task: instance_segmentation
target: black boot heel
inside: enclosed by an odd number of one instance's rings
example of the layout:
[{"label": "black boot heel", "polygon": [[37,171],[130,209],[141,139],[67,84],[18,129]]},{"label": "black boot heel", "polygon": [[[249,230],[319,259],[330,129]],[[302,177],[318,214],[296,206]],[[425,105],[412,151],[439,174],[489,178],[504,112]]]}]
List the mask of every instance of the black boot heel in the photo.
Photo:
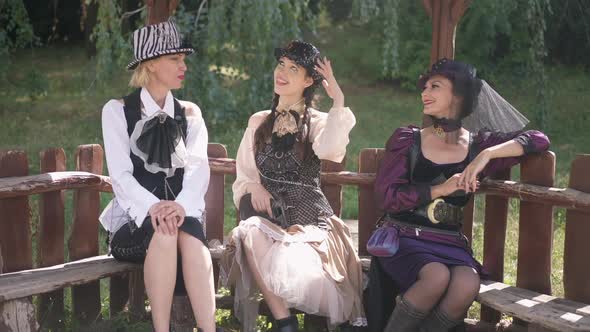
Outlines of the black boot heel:
[{"label": "black boot heel", "polygon": [[293,315],[284,319],[276,320],[276,327],[275,331],[280,332],[297,332],[298,330],[298,324],[297,317]]}]

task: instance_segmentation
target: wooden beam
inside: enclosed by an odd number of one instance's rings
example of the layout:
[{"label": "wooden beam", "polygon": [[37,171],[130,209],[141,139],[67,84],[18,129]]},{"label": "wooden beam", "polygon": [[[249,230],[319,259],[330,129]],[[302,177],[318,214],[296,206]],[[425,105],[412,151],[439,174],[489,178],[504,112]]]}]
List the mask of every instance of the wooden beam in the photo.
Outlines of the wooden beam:
[{"label": "wooden beam", "polygon": [[[37,194],[59,190],[89,188],[105,192],[112,192],[111,180],[107,177],[86,172],[53,172],[39,175],[0,178],[0,199]],[[524,201],[532,201],[542,204],[552,205],[556,207],[562,207],[577,211],[590,212],[590,193],[583,192],[572,188],[560,188],[539,186],[511,181],[503,181],[484,179],[477,194],[487,194],[520,199]],[[342,171],[343,172],[322,172],[322,182],[330,184],[369,186],[375,182],[375,173],[370,173]],[[235,175],[235,160],[226,158],[209,158],[211,173],[217,174]]]},{"label": "wooden beam", "polygon": [[430,63],[432,64],[442,58],[453,59],[455,50],[455,39],[456,27],[459,21],[471,3],[471,0],[423,0],[422,3],[427,13],[432,18],[432,42]]},{"label": "wooden beam", "polygon": [[98,175],[86,172],[69,172],[50,172],[37,175],[14,177],[4,178],[0,180],[0,199],[44,193],[69,189],[77,189],[98,187],[104,189],[100,191],[112,191],[110,177]]},{"label": "wooden beam", "polygon": [[[106,277],[132,271],[141,271],[143,265],[118,261],[111,256],[102,255],[48,267],[26,270],[4,274],[0,274],[0,302],[12,300],[33,295],[43,294],[49,292],[71,286],[84,284],[93,281]],[[210,247],[210,253],[213,260],[219,260],[223,254],[225,248],[222,245]]]},{"label": "wooden beam", "polygon": [[170,16],[172,16],[178,5],[178,0],[145,0],[145,2],[148,12],[146,16],[146,25],[157,24],[168,20]]},{"label": "wooden beam", "polygon": [[0,276],[0,302],[16,299],[33,295],[41,294],[71,286],[84,284],[93,281],[109,276],[125,272],[141,269],[141,265],[116,261],[112,256],[102,255],[54,266],[21,271],[4,274]]}]

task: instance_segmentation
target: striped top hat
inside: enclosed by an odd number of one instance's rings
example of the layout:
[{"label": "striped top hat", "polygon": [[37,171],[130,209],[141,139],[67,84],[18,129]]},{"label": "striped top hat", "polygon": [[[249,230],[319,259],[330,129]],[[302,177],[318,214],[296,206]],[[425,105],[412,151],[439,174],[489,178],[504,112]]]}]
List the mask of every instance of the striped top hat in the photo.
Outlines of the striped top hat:
[{"label": "striped top hat", "polygon": [[181,36],[175,23],[170,21],[160,23],[146,26],[134,31],[133,36],[133,44],[134,60],[127,65],[127,70],[133,70],[143,61],[153,59],[163,55],[171,54],[184,53],[188,55],[194,53],[194,49],[190,45],[183,41]]}]

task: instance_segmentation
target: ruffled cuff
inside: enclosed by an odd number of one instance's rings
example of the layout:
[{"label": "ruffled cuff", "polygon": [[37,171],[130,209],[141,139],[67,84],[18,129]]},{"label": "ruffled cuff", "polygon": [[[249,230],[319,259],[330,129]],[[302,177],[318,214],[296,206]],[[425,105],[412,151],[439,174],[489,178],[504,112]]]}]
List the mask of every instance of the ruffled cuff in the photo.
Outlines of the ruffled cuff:
[{"label": "ruffled cuff", "polygon": [[548,150],[550,142],[547,136],[543,133],[539,131],[535,130],[529,130],[517,136],[517,137],[513,140],[522,145],[525,154],[540,152]]},{"label": "ruffled cuff", "polygon": [[148,201],[138,202],[136,204],[132,204],[129,210],[129,215],[134,221],[137,227],[141,227],[146,217],[149,216],[149,210],[152,206],[160,201],[153,195],[153,199],[149,199]]}]

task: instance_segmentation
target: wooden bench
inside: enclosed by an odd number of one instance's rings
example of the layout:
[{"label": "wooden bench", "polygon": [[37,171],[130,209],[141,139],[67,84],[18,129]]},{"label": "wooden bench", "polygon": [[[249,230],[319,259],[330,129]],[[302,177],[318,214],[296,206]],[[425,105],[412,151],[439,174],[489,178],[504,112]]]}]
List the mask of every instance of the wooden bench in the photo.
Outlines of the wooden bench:
[{"label": "wooden bench", "polygon": [[[30,330],[22,326],[36,327],[37,321],[30,296],[42,294],[38,311],[45,310],[51,315],[63,315],[63,307],[46,305],[50,303],[63,303],[62,288],[72,286],[72,306],[75,318],[83,322],[93,321],[100,312],[100,294],[96,280],[110,276],[110,315],[118,314],[128,303],[129,311],[141,316],[145,299],[141,265],[118,262],[98,253],[98,193],[111,191],[109,178],[96,175],[102,173],[102,149],[97,144],[79,147],[76,157],[77,173],[65,172],[65,155],[61,149],[49,149],[41,153],[41,175],[26,176],[26,156],[22,153],[0,153],[0,177],[10,177],[0,180],[0,274],[4,265],[5,274],[0,275],[0,330]],[[590,181],[584,180],[583,172],[590,164],[589,156],[581,156],[573,163],[569,189],[547,188],[552,185],[555,158],[552,153],[526,159],[521,168],[521,179],[528,184],[493,181],[484,182],[479,193],[486,193],[486,218],[484,241],[484,265],[496,281],[483,280],[478,300],[482,305],[482,321],[468,327],[471,331],[492,331],[499,318],[499,311],[529,323],[528,330],[590,331],[589,310],[590,296],[586,255],[590,244],[579,232],[587,231],[590,212],[590,194]],[[381,149],[364,149],[359,156],[359,172],[342,172],[343,164],[323,163],[322,188],[338,216],[342,207],[342,184],[359,186],[359,254],[366,255],[365,246],[379,212],[375,207],[372,186],[382,153]],[[210,144],[209,151],[212,175],[207,198],[207,235],[209,239],[223,239],[225,175],[235,174],[235,162],[228,158],[224,147],[218,144]],[[567,207],[565,274],[566,300],[543,295],[551,293],[549,280],[553,205]],[[504,247],[508,197],[521,198],[519,257],[517,288],[502,284]],[[40,268],[32,269],[29,206],[28,195],[40,194],[39,256]],[[74,218],[69,242],[70,262],[64,264],[63,246],[55,244],[64,243],[64,203],[62,190],[74,189]],[[187,299],[175,299],[174,318],[181,328],[190,326],[192,317],[187,317]],[[472,204],[466,211],[465,233],[471,238],[473,210]],[[217,296],[218,308],[232,308],[232,296]],[[211,247],[213,259],[221,257],[223,248]],[[318,323],[318,318],[306,317],[306,324]],[[363,268],[368,269],[368,259],[363,258]],[[522,262],[533,253],[529,262]],[[528,237],[522,232],[532,232]]]}]

